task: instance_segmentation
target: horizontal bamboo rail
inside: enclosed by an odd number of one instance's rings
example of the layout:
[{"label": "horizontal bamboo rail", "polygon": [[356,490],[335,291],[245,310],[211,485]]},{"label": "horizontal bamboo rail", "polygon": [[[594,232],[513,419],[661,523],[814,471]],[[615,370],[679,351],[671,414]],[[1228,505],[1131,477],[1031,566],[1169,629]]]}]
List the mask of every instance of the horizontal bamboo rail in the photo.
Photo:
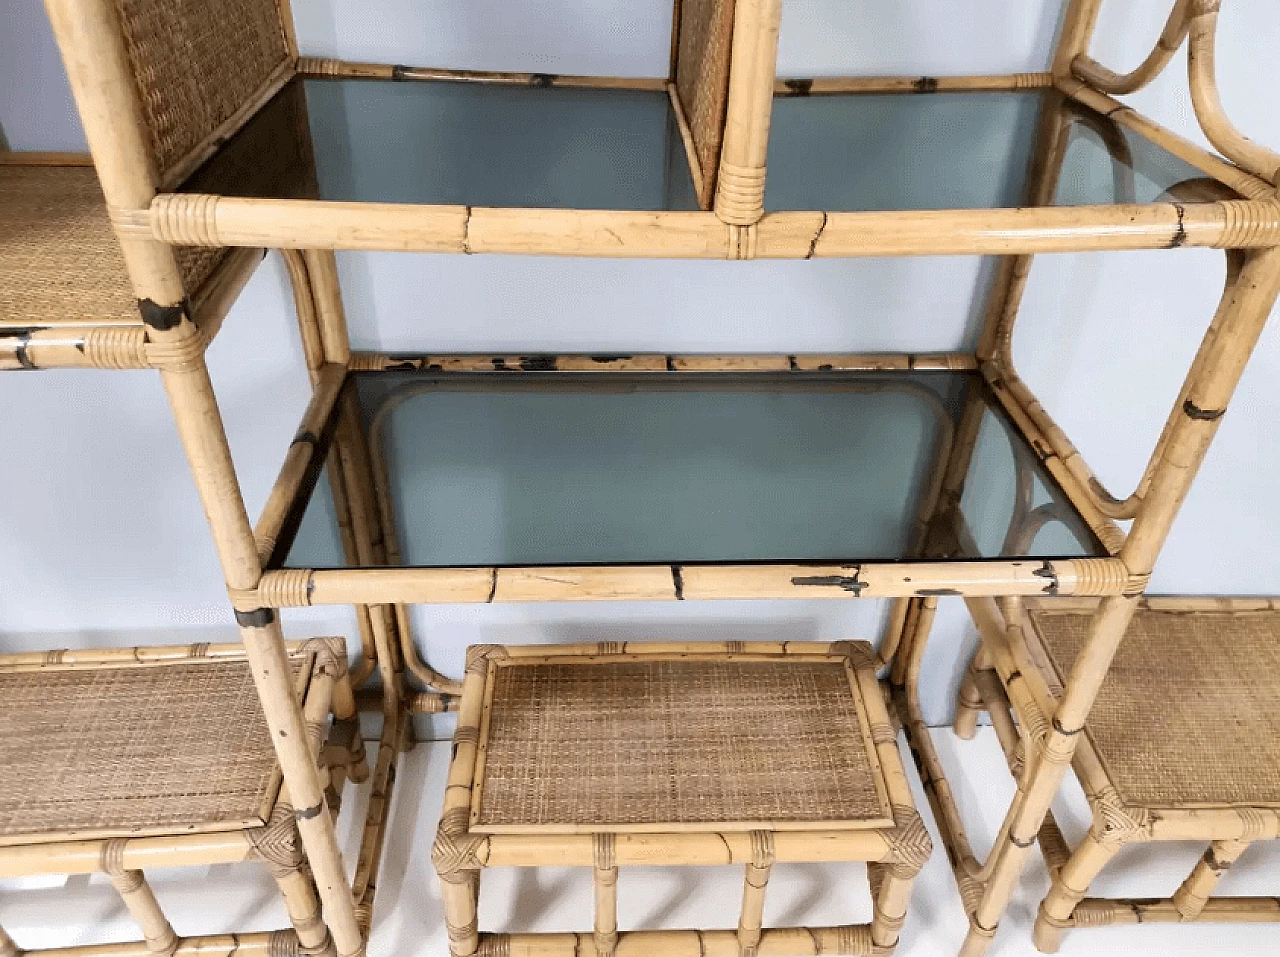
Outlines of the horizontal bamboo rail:
[{"label": "horizontal bamboo rail", "polygon": [[[148,210],[116,211],[117,226],[125,235],[155,238],[178,245],[295,246],[299,248],[651,258],[699,258],[718,259],[965,255],[1155,249],[1187,247],[1254,248],[1280,244],[1280,202],[1237,201],[1194,204],[1157,203],[1068,207],[864,212],[781,212],[765,214],[755,226],[730,229],[712,213],[497,208],[235,198],[196,194],[159,194]],[[734,230],[750,229],[755,240],[744,245]]]},{"label": "horizontal bamboo rail", "polygon": [[620,77],[572,75],[541,73],[467,70],[347,61],[327,58],[300,57],[296,65],[297,74],[306,78],[360,79],[402,81],[441,81],[510,86],[526,86],[540,88],[565,88],[664,91],[669,83],[665,77]]},{"label": "horizontal bamboo rail", "polygon": [[[295,932],[291,929],[270,932],[180,937],[171,957],[305,957]],[[19,952],[44,957],[157,957],[145,941],[93,944]]]},{"label": "horizontal bamboo rail", "polygon": [[235,596],[238,606],[298,607],[335,604],[476,603],[519,601],[763,599],[1012,595],[1136,595],[1144,582],[1133,579],[1118,558],[1096,558],[1055,561],[868,562],[837,565],[678,565],[426,568],[401,567],[330,570],[286,569],[266,572],[257,591]]},{"label": "horizontal bamboo rail", "polygon": [[[753,952],[758,957],[816,957],[820,955],[844,955],[848,957],[872,957],[882,951],[872,945],[870,925],[845,925],[832,927],[767,928],[762,931],[759,943]],[[619,931],[613,957],[742,957],[736,930]],[[596,952],[593,934],[497,934],[481,933],[479,953],[499,953],[514,957],[576,957]]]},{"label": "horizontal bamboo rail", "polygon": [[1045,89],[1051,87],[1055,81],[1051,72],[1031,72],[1009,74],[952,76],[868,76],[793,78],[777,79],[774,85],[774,97],[796,97],[847,94],[921,94],[955,92],[992,92]]},{"label": "horizontal bamboo rail", "polygon": [[512,354],[438,355],[426,353],[353,353],[350,367],[353,372],[413,371],[447,373],[509,372],[516,373],[570,372],[575,373],[648,372],[797,372],[976,371],[979,363],[971,353],[864,353],[771,355],[759,354],[727,355],[667,354]]}]

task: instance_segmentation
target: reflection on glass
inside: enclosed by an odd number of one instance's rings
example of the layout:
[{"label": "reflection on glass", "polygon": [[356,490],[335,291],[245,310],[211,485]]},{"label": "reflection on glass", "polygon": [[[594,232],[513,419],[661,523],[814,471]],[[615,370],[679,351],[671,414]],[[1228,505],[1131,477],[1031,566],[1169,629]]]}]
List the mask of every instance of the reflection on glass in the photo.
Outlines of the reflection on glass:
[{"label": "reflection on glass", "polygon": [[1093,111],[1050,91],[905,94],[844,94],[775,98],[770,134],[765,205],[768,210],[903,210],[1017,207],[1026,203],[1026,180],[1042,113],[1069,124],[1066,157],[1055,206],[1154,201],[1172,185],[1205,175],[1153,143]]},{"label": "reflection on glass", "polygon": [[[357,389],[381,483],[388,491],[403,563],[419,567],[450,566],[876,560],[922,557],[922,534],[952,445],[956,420],[965,401],[986,401],[977,375],[946,373],[787,376],[506,374],[442,375],[414,371],[360,374]],[[990,412],[996,430],[976,453],[966,501],[983,496],[982,507],[961,509],[976,541],[968,557],[1006,555],[1013,501],[996,493],[1019,477],[1004,419]],[[331,505],[318,506],[319,490],[307,510],[287,562],[292,567],[339,567],[336,540],[311,526],[333,522]],[[1087,554],[1093,541],[1073,525],[1043,553],[1030,541],[1016,553],[1050,557]],[[1036,462],[1025,460],[1041,498],[1057,503]]]}]

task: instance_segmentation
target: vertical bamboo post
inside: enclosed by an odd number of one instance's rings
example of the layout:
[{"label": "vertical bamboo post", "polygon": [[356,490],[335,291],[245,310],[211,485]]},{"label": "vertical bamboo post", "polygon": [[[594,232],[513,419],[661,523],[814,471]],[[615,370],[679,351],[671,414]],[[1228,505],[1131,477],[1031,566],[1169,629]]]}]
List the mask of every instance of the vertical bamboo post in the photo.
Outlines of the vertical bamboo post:
[{"label": "vertical bamboo post", "polygon": [[745,867],[743,899],[737,934],[740,957],[755,957],[762,933],[765,893],[775,855],[773,836],[771,831],[755,830],[750,832],[752,860]]},{"label": "vertical bamboo post", "polygon": [[[250,523],[241,495],[203,353],[203,341],[191,319],[171,247],[121,231],[118,236],[149,339],[158,355],[161,378],[197,485],[230,593],[250,596],[255,591],[262,572]],[[105,0],[45,0],[108,207],[145,210],[155,195],[156,172],[145,140],[140,110],[115,12]],[[300,829],[340,957],[357,957],[365,952],[332,821],[325,806],[322,786],[294,689],[279,622],[272,609],[256,608],[235,611],[252,673],[286,782],[297,803]]]},{"label": "vertical bamboo post", "polygon": [[154,954],[172,955],[178,947],[179,939],[160,907],[142,872],[138,870],[126,870],[122,862],[127,840],[115,839],[107,842],[102,847],[100,865],[119,894],[131,916],[141,929],[148,949]]},{"label": "vertical bamboo post", "polygon": [[782,0],[737,0],[735,9],[726,123],[722,145],[714,210],[721,221],[733,226],[751,226],[762,217],[768,142]]},{"label": "vertical bamboo post", "polygon": [[1056,80],[1064,81],[1072,78],[1072,64],[1077,56],[1087,54],[1101,8],[1102,0],[1070,0],[1062,20],[1052,63],[1052,72]]},{"label": "vertical bamboo post", "polygon": [[869,864],[867,868],[883,867],[883,875],[877,888],[874,884],[873,915],[871,926],[872,942],[875,948],[883,948],[886,953],[897,945],[904,922],[914,880],[914,872],[908,878],[895,873],[896,865],[875,865]]},{"label": "vertical bamboo post", "polygon": [[983,699],[978,687],[978,673],[991,670],[991,662],[985,649],[980,645],[973,658],[962,681],[958,697],[953,725],[954,732],[960,739],[969,740],[975,737],[979,715],[985,710]]},{"label": "vertical bamboo post", "polygon": [[291,922],[303,951],[308,954],[332,954],[333,943],[322,919],[320,905],[308,873],[293,808],[283,798],[273,812],[270,820],[263,826],[249,829],[245,832],[258,857],[263,860],[281,892]]},{"label": "vertical bamboo post", "polygon": [[1193,920],[1201,914],[1222,875],[1233,865],[1250,845],[1248,841],[1234,840],[1220,840],[1214,842],[1198,862],[1191,873],[1174,894],[1172,899],[1174,906],[1184,920]]},{"label": "vertical bamboo post", "polygon": [[[1204,339],[1194,363],[1195,374],[1184,387],[1182,405],[1172,425],[1147,493],[1119,555],[1136,583],[1145,583],[1195,476],[1280,290],[1280,248],[1253,250],[1227,286],[1213,323],[1214,332]],[[1073,667],[1049,731],[1028,758],[1029,767],[1006,818],[1006,839],[996,848],[994,864],[982,898],[973,915],[961,957],[979,957],[988,949],[1025,859],[1074,754],[1077,738],[1139,600],[1138,595],[1104,598],[1093,616],[1088,639]]]},{"label": "vertical bamboo post", "polygon": [[594,904],[594,941],[597,957],[612,957],[617,945],[617,892],[618,870],[615,850],[616,836],[612,833],[595,833],[593,837],[594,865],[593,874]]}]

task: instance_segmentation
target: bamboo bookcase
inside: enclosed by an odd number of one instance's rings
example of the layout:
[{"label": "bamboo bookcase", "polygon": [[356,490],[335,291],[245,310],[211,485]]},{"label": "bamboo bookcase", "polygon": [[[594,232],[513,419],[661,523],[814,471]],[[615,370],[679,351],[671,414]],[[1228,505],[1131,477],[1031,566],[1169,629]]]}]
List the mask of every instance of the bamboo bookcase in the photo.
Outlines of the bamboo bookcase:
[{"label": "bamboo bookcase", "polygon": [[[0,951],[12,957],[22,953],[55,953],[82,957],[251,953],[269,957],[333,952],[299,838],[289,791],[269,743],[268,731],[241,645],[199,645],[0,655],[0,682],[4,684],[3,741],[6,780],[0,792],[0,877],[106,873],[146,939],[137,943],[74,946],[53,951],[22,950],[0,929]],[[265,862],[282,893],[293,929],[236,935],[178,936],[144,877],[144,869],[238,863],[252,860]],[[320,638],[286,645],[288,674],[297,687],[310,751],[322,766],[328,803],[336,810],[345,781],[368,777],[343,640]]]},{"label": "bamboo bookcase", "polygon": [[[1221,110],[1213,68],[1218,0],[1178,0],[1152,56],[1132,75],[1114,75],[1087,55],[1101,0],[1069,0],[1049,71],[1000,77],[778,79],[775,66],[779,0],[682,1],[674,19],[672,69],[666,80],[575,78],[339,63],[299,56],[287,6],[266,0],[236,0],[216,10],[156,0],[46,0],[141,317],[145,363],[159,368],[205,507],[284,775],[303,814],[300,829],[339,956],[363,953],[381,823],[372,824],[351,893],[295,701],[283,676],[279,607],[355,603],[367,648],[358,676],[380,671],[386,724],[376,773],[384,795],[409,712],[455,709],[462,684],[431,669],[413,649],[405,603],[442,601],[829,597],[894,599],[882,657],[892,665],[898,700],[950,850],[964,845],[914,700],[918,660],[937,599],[1059,595],[1101,598],[1084,650],[1011,807],[999,845],[986,865],[952,853],[972,927],[962,953],[977,957],[991,941],[1022,864],[1072,756],[1093,699],[1280,288],[1280,157],[1238,133]],[[538,376],[652,361],[656,357],[378,357],[351,353],[332,252],[337,249],[739,259],[965,254],[1002,256],[979,348],[968,356],[659,357],[658,376],[777,369],[794,376],[875,370],[974,369],[1067,501],[1048,511],[1023,494],[1004,540],[1010,555],[1029,549],[1039,528],[1068,516],[1087,525],[1101,553],[1062,560],[972,559],[963,523],[945,518],[959,509],[984,410],[973,403],[960,415],[921,512],[926,529],[945,524],[951,536],[923,536],[909,561],[848,557],[832,562],[619,566],[421,568],[400,566],[394,517],[348,376],[405,362]],[[557,203],[408,202],[326,197],[307,114],[306,83],[373,84],[367,90],[498,90],[527,97],[664,93],[698,208],[614,208]],[[1222,300],[1138,489],[1122,499],[1105,490],[1013,369],[1010,341],[1034,253],[1196,247],[1223,248],[1229,268]],[[787,98],[941,97],[980,92],[1029,91],[1044,96],[1024,203],[996,208],[766,210],[770,120]],[[315,393],[257,528],[251,526],[235,477],[203,356],[196,295],[184,282],[181,248],[283,248],[298,295],[300,329]],[[1219,157],[1175,135],[1117,100],[1152,80],[1186,42],[1195,115]],[[348,569],[289,568],[274,563],[325,465]],[[1071,124],[1094,128],[1115,163],[1117,187],[1112,203],[1053,206]],[[1147,203],[1125,193],[1133,142],[1160,149],[1192,171]],[[283,140],[300,142],[299,180],[248,187],[242,161]],[[17,334],[9,365],[38,365],[40,329]],[[74,343],[49,354],[46,364],[76,364]]]}]

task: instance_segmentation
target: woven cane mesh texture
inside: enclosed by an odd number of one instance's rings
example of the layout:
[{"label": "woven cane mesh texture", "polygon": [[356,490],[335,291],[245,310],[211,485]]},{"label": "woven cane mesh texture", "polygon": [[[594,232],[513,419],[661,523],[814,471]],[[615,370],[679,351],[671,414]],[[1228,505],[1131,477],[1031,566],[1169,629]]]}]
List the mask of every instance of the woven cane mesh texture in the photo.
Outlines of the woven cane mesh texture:
[{"label": "woven cane mesh texture", "polygon": [[114,0],[148,132],[153,157],[162,177],[253,97],[288,55],[277,3],[268,0]]},{"label": "woven cane mesh texture", "polygon": [[228,828],[260,822],[277,765],[248,665],[243,660],[145,666],[0,673],[0,842],[41,840],[41,836],[72,832],[98,836]]},{"label": "woven cane mesh texture", "polygon": [[[105,202],[94,171],[91,167],[17,166],[0,166],[0,320],[40,326],[62,322],[92,324],[138,324],[140,317],[119,245],[107,216]],[[176,247],[175,253],[186,290],[193,294],[207,280],[228,252],[224,249]]]},{"label": "woven cane mesh texture", "polygon": [[94,323],[136,323],[141,321],[126,273],[123,258],[108,219],[105,204],[93,168],[0,166],[0,319],[38,325],[63,321]]},{"label": "woven cane mesh texture", "polygon": [[683,0],[681,6],[676,77],[677,90],[686,115],[703,175],[703,195],[709,196],[715,182],[726,116],[735,0]]},{"label": "woven cane mesh texture", "polygon": [[[1175,612],[1138,610],[1118,650],[1087,723],[1087,733],[1125,803],[1137,807],[1280,804],[1280,613]],[[1091,615],[1034,611],[1032,615],[1058,677],[1061,682],[1086,641]]]},{"label": "woven cane mesh texture", "polygon": [[637,825],[754,822],[854,822],[885,818],[847,673],[840,662],[634,660],[615,663],[537,663],[496,667],[477,826]]}]

